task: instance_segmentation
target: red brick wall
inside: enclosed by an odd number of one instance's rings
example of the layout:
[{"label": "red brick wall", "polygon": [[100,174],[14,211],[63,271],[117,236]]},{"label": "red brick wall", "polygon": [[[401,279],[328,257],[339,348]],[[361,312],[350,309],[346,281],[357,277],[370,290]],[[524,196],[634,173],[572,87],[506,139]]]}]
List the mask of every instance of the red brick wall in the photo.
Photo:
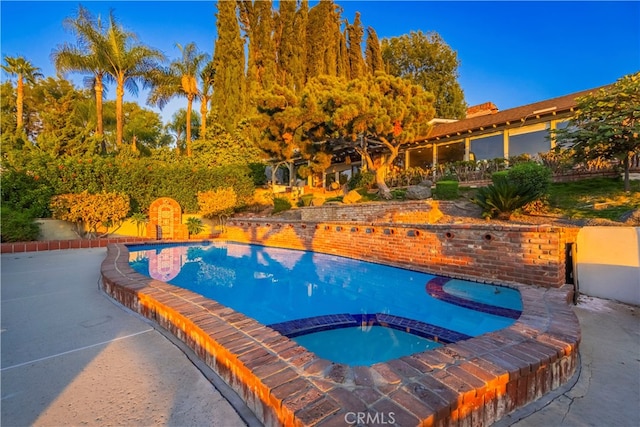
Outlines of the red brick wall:
[{"label": "red brick wall", "polygon": [[512,282],[550,287],[561,287],[565,281],[565,245],[576,240],[578,229],[543,226],[442,225],[372,224],[354,222],[310,223],[244,219],[228,221],[226,232],[221,237],[230,240],[279,247],[308,250],[359,259],[413,268],[436,274],[482,281],[507,283]]}]

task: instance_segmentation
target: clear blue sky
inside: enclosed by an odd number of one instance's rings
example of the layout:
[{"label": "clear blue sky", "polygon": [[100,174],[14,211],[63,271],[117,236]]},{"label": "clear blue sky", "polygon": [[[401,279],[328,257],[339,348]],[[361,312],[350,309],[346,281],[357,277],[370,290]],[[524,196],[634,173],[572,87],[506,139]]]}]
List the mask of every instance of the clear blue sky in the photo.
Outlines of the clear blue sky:
[{"label": "clear blue sky", "polygon": [[[352,22],[356,11],[360,11],[364,27],[372,26],[381,38],[402,35],[414,30],[437,31],[457,53],[460,61],[459,80],[469,105],[492,101],[502,110],[611,83],[620,77],[640,70],[640,1],[612,2],[578,1],[563,2],[479,1],[352,1],[336,0],[343,9],[342,16]],[[56,75],[50,60],[51,49],[65,42],[75,43],[74,37],[64,29],[62,23],[65,18],[76,16],[78,4],[82,4],[95,15],[107,16],[110,9],[125,28],[137,34],[141,42],[161,50],[172,60],[179,55],[174,43],[186,44],[194,40],[201,51],[212,53],[216,33],[214,1],[73,1],[2,1],[0,5],[1,23],[0,51],[2,55],[25,56],[47,76]],[[163,119],[168,119],[175,110],[186,105],[184,100],[175,100],[162,111]],[[108,98],[114,99],[115,88],[109,87]],[[144,104],[145,95],[136,98],[127,98]],[[81,76],[73,79],[80,86]]]}]

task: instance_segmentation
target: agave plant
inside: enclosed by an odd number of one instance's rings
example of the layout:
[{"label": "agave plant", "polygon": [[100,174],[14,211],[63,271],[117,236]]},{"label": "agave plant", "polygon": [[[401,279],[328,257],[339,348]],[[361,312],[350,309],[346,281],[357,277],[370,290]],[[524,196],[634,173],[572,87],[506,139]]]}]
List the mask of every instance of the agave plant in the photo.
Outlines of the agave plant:
[{"label": "agave plant", "polygon": [[483,216],[487,218],[496,218],[510,220],[514,212],[529,203],[539,198],[539,194],[533,191],[528,187],[515,184],[507,180],[506,177],[498,177],[492,185],[479,189],[476,196],[470,200],[479,206],[483,209]]}]

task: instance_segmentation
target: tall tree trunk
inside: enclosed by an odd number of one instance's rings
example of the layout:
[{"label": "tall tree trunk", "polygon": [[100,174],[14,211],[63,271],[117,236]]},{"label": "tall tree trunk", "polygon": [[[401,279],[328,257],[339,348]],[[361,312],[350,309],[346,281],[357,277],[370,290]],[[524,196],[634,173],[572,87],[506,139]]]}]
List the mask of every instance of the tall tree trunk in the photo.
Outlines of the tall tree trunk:
[{"label": "tall tree trunk", "polygon": [[186,145],[187,157],[191,157],[192,153],[191,152],[191,124],[192,104],[194,96],[190,93],[187,97],[188,101],[186,115]]},{"label": "tall tree trunk", "polygon": [[124,121],[123,108],[124,86],[124,80],[123,76],[119,76],[118,79],[116,91],[116,141],[117,147],[121,147],[123,140],[123,129]]},{"label": "tall tree trunk", "polygon": [[17,130],[20,131],[23,126],[23,108],[24,90],[24,86],[22,74],[18,74],[17,85],[16,111],[17,117]]},{"label": "tall tree trunk", "polygon": [[94,87],[96,100],[96,118],[97,122],[96,129],[96,134],[100,136],[104,135],[103,126],[103,89],[102,75],[98,75],[96,78]]},{"label": "tall tree trunk", "polygon": [[628,152],[623,160],[624,172],[624,191],[626,192],[630,192],[630,155]]}]

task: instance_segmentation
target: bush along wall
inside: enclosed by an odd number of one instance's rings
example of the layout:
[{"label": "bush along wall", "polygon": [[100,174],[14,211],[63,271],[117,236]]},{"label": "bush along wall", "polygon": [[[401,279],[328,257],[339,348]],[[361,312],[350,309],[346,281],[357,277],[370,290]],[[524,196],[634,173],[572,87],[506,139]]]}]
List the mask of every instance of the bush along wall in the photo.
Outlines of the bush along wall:
[{"label": "bush along wall", "polygon": [[194,213],[198,211],[197,193],[214,189],[230,187],[234,189],[240,206],[249,202],[255,187],[251,169],[245,165],[236,165],[208,168],[188,159],[180,159],[180,162],[169,162],[148,158],[138,158],[130,156],[72,156],[53,158],[44,154],[35,154],[9,165],[3,165],[2,184],[2,202],[14,210],[29,210],[34,217],[50,217],[49,206],[52,196],[63,194],[76,194],[86,191],[93,194],[104,192],[115,192],[127,194],[131,199],[131,212],[146,211],[152,202],[159,197],[169,197],[175,199],[182,207],[185,213]]}]

